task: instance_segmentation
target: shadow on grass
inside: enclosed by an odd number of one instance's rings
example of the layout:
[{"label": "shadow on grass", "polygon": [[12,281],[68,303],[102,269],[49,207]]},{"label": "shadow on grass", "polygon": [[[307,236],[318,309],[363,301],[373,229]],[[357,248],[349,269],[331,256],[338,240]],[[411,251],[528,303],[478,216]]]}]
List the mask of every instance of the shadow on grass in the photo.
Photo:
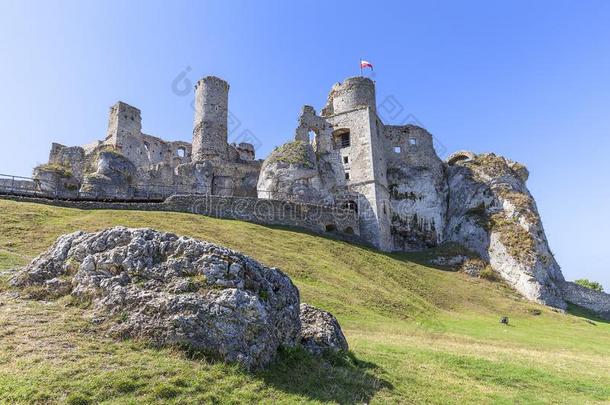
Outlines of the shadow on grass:
[{"label": "shadow on grass", "polygon": [[590,321],[602,323],[610,323],[610,320],[600,318],[597,314],[592,311],[572,303],[568,302],[568,307],[566,311],[569,314],[579,317],[584,318]]},{"label": "shadow on grass", "polygon": [[380,369],[375,364],[357,359],[353,354],[326,354],[320,357],[316,357],[310,354],[302,348],[280,350],[277,360],[265,370],[255,374],[268,384],[278,389],[289,393],[303,396],[309,399],[324,402],[328,401],[341,404],[368,403],[379,390],[394,388],[390,383],[374,375],[372,371]]},{"label": "shadow on grass", "polygon": [[[354,240],[344,237],[340,234],[335,232],[321,233],[317,233],[303,228],[283,225],[261,224],[256,224],[269,229],[287,231],[316,237],[344,244],[372,253],[387,257],[402,262],[410,262],[424,266],[433,269],[449,272],[456,272],[455,268],[451,266],[434,264],[432,260],[444,255],[448,256],[463,255],[470,257],[476,256],[457,244],[452,243],[448,243],[438,247],[424,249],[420,251],[406,252],[385,252],[378,249],[362,240]],[[247,222],[239,219],[226,219],[229,220]]]}]

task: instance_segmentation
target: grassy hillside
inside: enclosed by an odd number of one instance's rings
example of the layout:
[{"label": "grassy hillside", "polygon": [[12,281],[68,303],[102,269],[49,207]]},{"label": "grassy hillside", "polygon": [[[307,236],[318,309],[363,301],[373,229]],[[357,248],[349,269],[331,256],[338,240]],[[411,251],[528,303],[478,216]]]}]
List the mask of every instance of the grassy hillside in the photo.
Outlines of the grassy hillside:
[{"label": "grassy hillside", "polygon": [[[415,402],[442,403],[610,403],[610,324],[573,315],[564,315],[526,301],[504,285],[426,266],[417,254],[383,254],[373,250],[296,231],[187,214],[122,211],[85,211],[0,200],[0,402],[144,403],[161,400],[178,403],[217,402],[317,403],[334,402],[411,403]],[[135,341],[115,341],[99,334],[88,320],[89,309],[73,306],[67,298],[52,302],[22,300],[14,297],[6,282],[13,272],[51,244],[58,235],[77,230],[96,230],[115,225],[148,227],[204,239],[239,250],[270,266],[277,266],[290,275],[300,289],[302,300],[335,313],[342,325],[353,354],[347,358],[315,359],[301,352],[284,352],[268,371],[252,374],[173,349],[157,350]],[[510,317],[510,326],[498,323],[501,316]]]}]

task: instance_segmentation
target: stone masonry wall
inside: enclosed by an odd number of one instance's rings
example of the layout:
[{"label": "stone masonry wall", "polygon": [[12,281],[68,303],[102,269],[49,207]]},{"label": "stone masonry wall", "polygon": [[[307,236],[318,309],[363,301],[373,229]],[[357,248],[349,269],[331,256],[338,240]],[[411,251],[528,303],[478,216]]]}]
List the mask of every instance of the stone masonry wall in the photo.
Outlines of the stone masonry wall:
[{"label": "stone masonry wall", "polygon": [[193,136],[193,160],[198,161],[216,158],[227,159],[227,138],[228,134],[227,130],[228,122],[228,96],[229,86],[227,82],[219,78],[212,76],[208,76],[201,79],[196,85],[195,102],[195,114]]},{"label": "stone masonry wall", "polygon": [[159,211],[185,212],[220,218],[235,219],[266,225],[286,226],[300,228],[321,234],[328,234],[336,238],[363,244],[368,244],[358,236],[358,216],[353,211],[317,205],[246,197],[232,197],[210,196],[178,195],[170,197],[163,202],[123,202],[66,200],[45,198],[4,195],[0,194],[0,198],[24,202],[40,203],[68,208]]}]

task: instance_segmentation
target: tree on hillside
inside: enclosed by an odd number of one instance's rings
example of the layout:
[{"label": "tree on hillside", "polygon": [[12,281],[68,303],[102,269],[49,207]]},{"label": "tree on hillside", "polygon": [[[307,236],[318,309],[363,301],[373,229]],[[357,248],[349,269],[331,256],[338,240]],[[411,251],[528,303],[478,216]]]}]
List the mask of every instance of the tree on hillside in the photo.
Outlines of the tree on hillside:
[{"label": "tree on hillside", "polygon": [[574,281],[575,283],[584,287],[589,288],[596,291],[603,292],[603,287],[600,283],[595,281],[591,281],[587,279],[579,279]]}]

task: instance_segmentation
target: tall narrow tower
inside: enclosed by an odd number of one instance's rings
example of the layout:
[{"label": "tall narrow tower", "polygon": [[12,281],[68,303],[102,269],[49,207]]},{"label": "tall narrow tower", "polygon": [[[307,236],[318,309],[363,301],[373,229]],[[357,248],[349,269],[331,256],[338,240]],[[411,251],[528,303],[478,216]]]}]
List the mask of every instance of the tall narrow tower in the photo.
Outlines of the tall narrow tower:
[{"label": "tall narrow tower", "polygon": [[392,239],[390,229],[390,211],[386,169],[383,127],[376,113],[375,83],[370,79],[362,77],[352,77],[334,85],[329,96],[328,102],[323,111],[323,115],[333,128],[333,142],[335,151],[343,163],[346,185],[350,191],[358,196],[358,211],[360,218],[360,235],[383,251],[392,251]]},{"label": "tall narrow tower", "polygon": [[215,76],[206,76],[198,81],[195,88],[195,113],[192,148],[193,161],[200,161],[210,159],[227,159],[227,144],[228,94],[229,86],[227,82]]}]

